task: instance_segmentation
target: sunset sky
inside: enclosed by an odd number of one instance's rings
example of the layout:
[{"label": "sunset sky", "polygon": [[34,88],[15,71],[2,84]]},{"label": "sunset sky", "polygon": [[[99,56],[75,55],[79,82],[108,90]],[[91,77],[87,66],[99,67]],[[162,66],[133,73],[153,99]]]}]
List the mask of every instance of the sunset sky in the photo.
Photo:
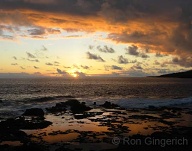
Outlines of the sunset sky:
[{"label": "sunset sky", "polygon": [[0,0],[0,77],[14,76],[17,77],[33,77],[46,76],[69,77],[104,76],[119,76],[136,77],[154,75],[159,75],[174,72],[192,70],[192,0]]}]

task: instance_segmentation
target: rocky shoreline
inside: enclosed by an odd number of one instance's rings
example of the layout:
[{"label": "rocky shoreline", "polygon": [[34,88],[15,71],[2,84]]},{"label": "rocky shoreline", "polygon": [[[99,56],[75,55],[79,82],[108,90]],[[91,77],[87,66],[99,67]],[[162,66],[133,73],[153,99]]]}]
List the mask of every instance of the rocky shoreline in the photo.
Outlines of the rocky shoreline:
[{"label": "rocky shoreline", "polygon": [[[144,150],[142,149],[151,150],[178,150],[189,151],[192,143],[192,117],[191,108],[187,107],[158,107],[150,106],[144,109],[124,109],[115,104],[106,101],[103,105],[97,105],[95,101],[92,106],[87,106],[85,102],[80,102],[75,99],[71,98],[63,102],[57,103],[54,107],[46,108],[46,112],[39,108],[35,108],[27,109],[21,116],[14,118],[3,120],[0,123],[0,151],[7,151],[34,150],[43,151],[84,150]],[[153,140],[159,140],[154,143]],[[148,144],[146,141],[148,138]],[[179,145],[177,141],[180,141]]]}]

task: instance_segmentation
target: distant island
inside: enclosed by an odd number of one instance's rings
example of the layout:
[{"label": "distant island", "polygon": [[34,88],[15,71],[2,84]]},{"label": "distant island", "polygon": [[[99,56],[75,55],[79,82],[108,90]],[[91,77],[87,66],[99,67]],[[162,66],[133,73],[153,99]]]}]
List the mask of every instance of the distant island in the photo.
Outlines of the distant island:
[{"label": "distant island", "polygon": [[182,72],[174,73],[157,76],[160,77],[164,77],[177,78],[192,78],[192,70],[188,70],[190,71]]}]

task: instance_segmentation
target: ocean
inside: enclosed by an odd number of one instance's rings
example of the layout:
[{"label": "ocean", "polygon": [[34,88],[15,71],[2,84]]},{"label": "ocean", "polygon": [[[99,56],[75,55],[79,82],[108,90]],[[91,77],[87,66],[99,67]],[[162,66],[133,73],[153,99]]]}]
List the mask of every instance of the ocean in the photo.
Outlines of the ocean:
[{"label": "ocean", "polygon": [[145,108],[151,106],[168,106],[175,105],[192,104],[192,79],[163,78],[151,78],[98,78],[76,79],[47,78],[43,79],[0,79],[0,119],[4,118],[15,117],[21,115],[26,109],[36,107],[45,109],[47,107],[54,106],[58,102],[66,101],[69,98],[75,98],[88,104],[93,104],[94,101],[98,104],[102,104],[103,102],[108,101],[115,103],[122,107],[127,108]]}]

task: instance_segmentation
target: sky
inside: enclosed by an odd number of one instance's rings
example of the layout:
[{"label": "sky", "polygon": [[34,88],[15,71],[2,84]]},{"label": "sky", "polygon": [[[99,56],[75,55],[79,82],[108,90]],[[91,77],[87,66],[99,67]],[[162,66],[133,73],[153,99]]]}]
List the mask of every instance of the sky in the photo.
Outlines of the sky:
[{"label": "sky", "polygon": [[101,77],[138,77],[153,76],[176,72],[191,70],[192,66],[192,0],[0,0],[0,78],[5,77],[64,77],[68,78]]}]

